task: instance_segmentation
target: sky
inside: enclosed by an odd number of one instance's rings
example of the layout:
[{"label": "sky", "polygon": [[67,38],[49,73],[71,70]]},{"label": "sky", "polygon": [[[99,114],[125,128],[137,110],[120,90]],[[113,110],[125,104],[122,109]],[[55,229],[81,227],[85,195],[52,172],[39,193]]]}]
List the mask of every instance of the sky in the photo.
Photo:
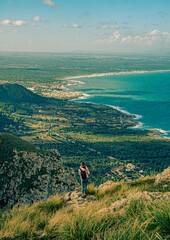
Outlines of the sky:
[{"label": "sky", "polygon": [[170,0],[78,0],[4,0],[0,0],[0,51],[56,52],[91,52],[114,53],[150,53],[155,52],[160,53],[170,51]]}]

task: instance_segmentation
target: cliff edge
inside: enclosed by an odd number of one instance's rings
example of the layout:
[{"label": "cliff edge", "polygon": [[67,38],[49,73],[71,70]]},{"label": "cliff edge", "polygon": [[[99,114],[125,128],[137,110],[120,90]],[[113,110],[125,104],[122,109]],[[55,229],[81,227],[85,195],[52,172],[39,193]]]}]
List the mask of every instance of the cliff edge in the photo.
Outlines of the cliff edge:
[{"label": "cliff edge", "polygon": [[56,194],[70,191],[74,190],[77,185],[77,182],[75,178],[75,174],[73,169],[63,166],[62,161],[60,155],[56,150],[52,151],[48,151],[42,150],[30,144],[25,141],[10,134],[0,134],[0,177],[1,181],[0,196],[0,208],[1,208],[7,205],[10,207],[17,203],[24,203],[28,204],[36,202],[42,200],[47,200],[51,196]]}]

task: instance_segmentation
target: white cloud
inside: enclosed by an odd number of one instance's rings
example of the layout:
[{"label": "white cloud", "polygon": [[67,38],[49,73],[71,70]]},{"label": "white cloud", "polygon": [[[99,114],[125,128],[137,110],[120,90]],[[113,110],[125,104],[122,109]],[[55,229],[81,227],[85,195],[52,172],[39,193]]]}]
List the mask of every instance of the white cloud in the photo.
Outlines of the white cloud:
[{"label": "white cloud", "polygon": [[162,43],[169,43],[170,41],[170,33],[168,32],[161,32],[156,29],[152,31],[144,34],[138,34],[136,33],[132,35],[129,35],[121,34],[117,31],[116,31],[109,36],[108,38],[99,39],[98,38],[96,42],[99,43],[104,44],[111,44],[115,42],[118,43],[125,45],[138,46],[150,46]]},{"label": "white cloud", "polygon": [[128,37],[122,37],[121,42],[122,43],[130,43],[132,39],[132,37],[130,36],[126,36]]},{"label": "white cloud", "polygon": [[39,22],[41,21],[40,16],[36,15],[33,19],[34,21]]},{"label": "white cloud", "polygon": [[41,19],[39,15],[36,15],[36,16],[31,19],[35,22],[32,22],[31,25],[34,26],[36,25],[36,23],[40,23],[41,21],[41,23],[48,22],[47,20],[43,19]]},{"label": "white cloud", "polygon": [[111,34],[108,38],[101,39],[97,39],[96,43],[97,42],[98,43],[105,44],[103,43],[110,44],[111,43],[120,41],[121,36],[119,32],[120,31],[115,31],[115,32]]},{"label": "white cloud", "polygon": [[47,5],[55,7],[54,6],[56,5],[55,2],[54,2],[50,0],[44,0],[43,3]]},{"label": "white cloud", "polygon": [[119,39],[120,37],[120,33],[117,31],[115,32],[110,36],[109,41],[110,43],[115,41]]},{"label": "white cloud", "polygon": [[60,7],[59,5],[55,5],[57,4],[53,1],[51,0],[43,0],[43,4],[53,7],[57,8],[61,8]]},{"label": "white cloud", "polygon": [[78,28],[81,27],[77,24],[73,22],[71,25],[73,28]]},{"label": "white cloud", "polygon": [[100,29],[118,29],[118,26],[111,25],[107,26],[108,25],[102,25],[104,26],[99,26]]},{"label": "white cloud", "polygon": [[170,33],[168,32],[163,32],[162,34],[166,42],[170,42]]},{"label": "white cloud", "polygon": [[148,35],[155,36],[160,33],[159,32],[156,28],[155,30],[154,30],[149,33],[148,34]]},{"label": "white cloud", "polygon": [[81,26],[76,23],[73,22],[71,25],[65,24],[64,25],[65,28],[81,28]]},{"label": "white cloud", "polygon": [[150,46],[154,44],[166,42],[170,42],[170,33],[166,32],[161,32],[156,29],[152,31],[141,35],[129,36],[131,35],[122,38],[121,41],[121,43],[130,44],[134,44],[142,46]]},{"label": "white cloud", "polygon": [[8,19],[3,19],[5,20],[1,20],[0,23],[1,26],[21,26],[26,24],[26,22],[21,20],[12,21]]}]

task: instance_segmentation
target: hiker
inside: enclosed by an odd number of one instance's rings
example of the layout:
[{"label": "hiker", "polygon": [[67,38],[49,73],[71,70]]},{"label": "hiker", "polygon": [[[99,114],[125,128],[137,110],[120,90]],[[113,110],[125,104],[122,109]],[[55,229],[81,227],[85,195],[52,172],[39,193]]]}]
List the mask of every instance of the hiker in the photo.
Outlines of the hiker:
[{"label": "hiker", "polygon": [[85,198],[86,198],[86,193],[87,187],[88,177],[90,174],[90,173],[87,167],[84,162],[81,162],[81,167],[80,165],[79,173],[81,180],[82,192],[82,196],[80,197]]}]

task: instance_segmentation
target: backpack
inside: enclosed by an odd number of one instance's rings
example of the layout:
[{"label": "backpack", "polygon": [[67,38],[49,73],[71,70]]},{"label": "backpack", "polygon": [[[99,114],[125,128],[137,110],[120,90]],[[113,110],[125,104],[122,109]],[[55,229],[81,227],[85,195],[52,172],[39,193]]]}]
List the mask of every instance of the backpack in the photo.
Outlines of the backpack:
[{"label": "backpack", "polygon": [[81,175],[82,179],[86,179],[86,171],[82,171],[80,168],[81,172]]}]

